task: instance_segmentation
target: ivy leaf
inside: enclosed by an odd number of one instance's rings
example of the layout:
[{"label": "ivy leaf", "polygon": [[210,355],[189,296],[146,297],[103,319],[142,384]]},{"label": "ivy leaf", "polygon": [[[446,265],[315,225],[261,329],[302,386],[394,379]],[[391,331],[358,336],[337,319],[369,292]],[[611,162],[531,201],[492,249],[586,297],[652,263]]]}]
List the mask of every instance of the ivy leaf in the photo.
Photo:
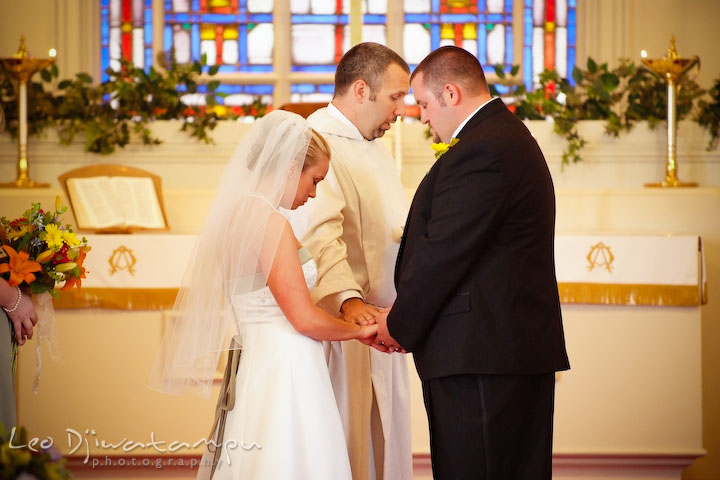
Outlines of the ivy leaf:
[{"label": "ivy leaf", "polygon": [[216,80],[209,82],[207,85],[208,90],[212,92],[217,89],[220,84],[220,82]]},{"label": "ivy leaf", "polygon": [[572,75],[573,79],[577,85],[583,84],[582,83],[584,79],[584,75],[582,71],[576,65],[573,69]]},{"label": "ivy leaf", "polygon": [[218,65],[214,65],[210,67],[208,71],[208,74],[212,76],[213,75],[217,74],[217,73],[219,70],[220,66]]},{"label": "ivy leaf", "polygon": [[610,73],[605,73],[601,75],[601,80],[605,89],[609,91],[614,89],[618,87],[620,80],[618,76],[614,74]]},{"label": "ivy leaf", "polygon": [[521,65],[513,65],[510,72],[512,76],[518,75],[517,74],[519,70],[520,66]]},{"label": "ivy leaf", "polygon": [[596,62],[590,57],[589,56],[587,63],[588,71],[592,74],[596,73],[598,68]]},{"label": "ivy leaf", "polygon": [[76,77],[80,82],[85,83],[92,83],[92,78],[89,74],[82,72],[77,74],[76,73]]}]

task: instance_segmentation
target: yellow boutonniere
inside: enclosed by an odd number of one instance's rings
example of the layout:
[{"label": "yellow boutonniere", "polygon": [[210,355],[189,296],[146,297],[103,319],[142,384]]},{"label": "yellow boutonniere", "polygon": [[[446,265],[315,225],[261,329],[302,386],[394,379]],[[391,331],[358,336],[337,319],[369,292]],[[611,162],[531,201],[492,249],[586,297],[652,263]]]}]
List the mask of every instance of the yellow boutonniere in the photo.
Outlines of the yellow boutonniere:
[{"label": "yellow boutonniere", "polygon": [[435,153],[436,160],[438,159],[445,153],[453,146],[459,142],[459,138],[453,137],[450,143],[448,144],[442,142],[436,143],[431,144],[431,147]]}]

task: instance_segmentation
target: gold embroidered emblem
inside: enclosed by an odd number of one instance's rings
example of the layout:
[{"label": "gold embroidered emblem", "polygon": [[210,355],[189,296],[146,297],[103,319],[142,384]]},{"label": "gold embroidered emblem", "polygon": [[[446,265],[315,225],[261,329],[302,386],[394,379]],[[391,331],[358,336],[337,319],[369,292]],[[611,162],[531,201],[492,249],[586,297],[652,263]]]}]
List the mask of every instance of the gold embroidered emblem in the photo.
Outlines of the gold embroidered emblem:
[{"label": "gold embroidered emblem", "polygon": [[588,264],[588,271],[591,271],[596,268],[606,268],[608,272],[612,273],[612,264],[614,260],[614,256],[611,251],[610,247],[599,241],[597,244],[592,246],[587,256]]},{"label": "gold embroidered emblem", "polygon": [[110,275],[122,270],[126,270],[133,276],[135,272],[134,267],[137,261],[131,249],[129,249],[123,245],[115,249],[108,260],[111,267]]}]

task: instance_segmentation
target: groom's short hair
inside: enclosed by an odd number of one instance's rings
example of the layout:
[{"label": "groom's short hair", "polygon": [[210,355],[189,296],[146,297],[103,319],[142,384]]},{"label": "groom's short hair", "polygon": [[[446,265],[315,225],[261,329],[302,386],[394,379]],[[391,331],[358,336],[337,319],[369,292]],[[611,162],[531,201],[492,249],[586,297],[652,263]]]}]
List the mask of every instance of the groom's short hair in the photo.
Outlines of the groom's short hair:
[{"label": "groom's short hair", "polygon": [[433,51],[418,64],[410,78],[411,82],[418,74],[423,73],[423,84],[440,100],[444,85],[451,83],[458,84],[470,94],[477,95],[489,92],[488,87],[482,67],[477,58],[469,52],[461,48],[453,46],[444,46]]},{"label": "groom's short hair", "polygon": [[336,69],[334,95],[344,95],[354,82],[361,79],[369,86],[371,95],[370,99],[374,101],[376,93],[380,90],[384,75],[390,65],[395,64],[399,66],[409,74],[410,70],[406,62],[395,52],[389,48],[380,44],[371,42],[365,42],[352,47],[341,59]]}]

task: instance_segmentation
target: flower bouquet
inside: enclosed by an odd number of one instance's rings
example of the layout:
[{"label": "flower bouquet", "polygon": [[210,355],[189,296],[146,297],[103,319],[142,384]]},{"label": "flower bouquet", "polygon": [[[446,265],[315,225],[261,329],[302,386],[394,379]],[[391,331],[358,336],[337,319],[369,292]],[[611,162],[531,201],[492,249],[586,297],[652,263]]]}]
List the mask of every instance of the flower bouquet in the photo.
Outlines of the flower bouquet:
[{"label": "flower bouquet", "polygon": [[[10,221],[4,217],[0,218],[0,275],[7,280],[9,285],[17,287],[26,294],[32,294],[38,321],[38,337],[48,336],[52,331],[54,324],[54,311],[52,307],[52,297],[58,295],[55,285],[63,282],[62,290],[68,290],[74,287],[80,288],[82,279],[86,273],[83,264],[86,254],[90,249],[85,238],[79,239],[68,224],[62,225],[61,215],[68,210],[57,197],[54,212],[42,210],[40,203],[36,203],[20,217]],[[13,369],[16,365],[17,343],[13,334]],[[41,341],[37,341],[38,353]],[[54,357],[51,343],[51,353]]]},{"label": "flower bouquet", "polygon": [[25,427],[14,428],[9,432],[0,422],[0,478],[7,479],[30,480],[67,480],[73,478],[71,472],[67,469],[65,460],[60,452],[52,445],[47,445],[44,439],[38,446],[33,446],[32,440],[28,441],[28,435]]}]

